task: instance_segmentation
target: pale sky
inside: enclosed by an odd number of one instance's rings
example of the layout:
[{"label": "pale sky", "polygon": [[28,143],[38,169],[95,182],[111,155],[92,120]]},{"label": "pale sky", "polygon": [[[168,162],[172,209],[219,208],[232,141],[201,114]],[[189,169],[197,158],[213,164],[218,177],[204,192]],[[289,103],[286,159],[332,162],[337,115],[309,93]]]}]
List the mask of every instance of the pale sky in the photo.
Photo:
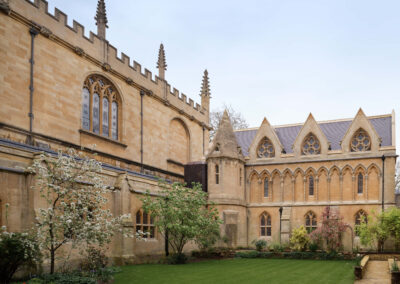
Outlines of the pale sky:
[{"label": "pale sky", "polygon": [[[116,47],[146,68],[157,74],[156,63],[160,42],[164,43],[168,68],[166,78],[171,85],[198,102],[202,75],[205,68],[209,71],[212,96],[211,109],[219,108],[225,103],[242,113],[252,128],[259,126],[264,116],[274,125],[304,122],[311,111],[318,121],[353,117],[361,106],[368,116],[391,113],[393,108],[400,117],[400,1],[396,0],[283,0],[265,1],[168,0],[139,1],[135,0],[106,0],[108,22],[107,39]],[[86,27],[85,33],[97,30],[94,22],[97,0],[49,0],[49,9],[52,14],[55,6],[69,15],[69,24],[74,19]],[[396,132],[400,134],[399,119],[396,119]],[[400,150],[400,139],[396,139],[397,146]]]}]

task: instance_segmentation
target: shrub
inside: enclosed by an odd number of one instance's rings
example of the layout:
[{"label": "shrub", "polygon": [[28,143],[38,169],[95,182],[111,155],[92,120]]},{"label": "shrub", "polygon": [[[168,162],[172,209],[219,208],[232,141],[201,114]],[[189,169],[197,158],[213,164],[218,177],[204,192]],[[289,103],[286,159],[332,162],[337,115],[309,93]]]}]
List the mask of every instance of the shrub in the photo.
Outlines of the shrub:
[{"label": "shrub", "polygon": [[276,243],[271,243],[269,247],[269,250],[271,250],[275,252],[282,252],[284,250],[284,246],[279,243],[274,242]]},{"label": "shrub", "polygon": [[185,254],[181,253],[176,253],[169,255],[167,258],[167,263],[170,264],[174,264],[172,265],[179,264],[185,264],[187,262],[187,258]]},{"label": "shrub", "polygon": [[255,244],[256,248],[257,251],[261,251],[267,247],[267,243],[266,240],[260,239],[258,240],[254,240],[253,243]]},{"label": "shrub", "polygon": [[107,258],[104,252],[100,249],[91,246],[87,248],[86,253],[86,257],[84,261],[82,262],[81,266],[82,270],[87,271],[96,271],[106,267],[107,265]]},{"label": "shrub", "polygon": [[0,233],[0,283],[9,283],[13,276],[16,271],[21,267],[25,265],[28,266],[33,267],[40,257],[40,251],[35,239],[34,236],[30,235],[26,233],[13,233],[7,232],[5,226]]},{"label": "shrub", "polygon": [[304,251],[309,243],[310,239],[308,235],[307,231],[304,226],[300,226],[299,228],[293,230],[292,232],[292,236],[290,239],[290,247],[296,251]]},{"label": "shrub", "polygon": [[397,263],[397,259],[395,258],[392,264],[391,269],[392,272],[399,272],[399,267]]},{"label": "shrub", "polygon": [[319,247],[318,243],[312,242],[309,244],[309,248],[311,252],[316,252],[319,248]]}]

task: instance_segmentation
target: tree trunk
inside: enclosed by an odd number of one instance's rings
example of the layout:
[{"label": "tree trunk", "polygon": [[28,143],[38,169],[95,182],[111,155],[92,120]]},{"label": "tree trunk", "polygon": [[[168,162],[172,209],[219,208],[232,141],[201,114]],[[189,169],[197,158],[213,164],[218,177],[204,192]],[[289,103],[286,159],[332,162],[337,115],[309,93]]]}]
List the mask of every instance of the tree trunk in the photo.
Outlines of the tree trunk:
[{"label": "tree trunk", "polygon": [[51,269],[50,274],[54,274],[55,258],[55,253],[53,245],[52,244],[51,253]]}]

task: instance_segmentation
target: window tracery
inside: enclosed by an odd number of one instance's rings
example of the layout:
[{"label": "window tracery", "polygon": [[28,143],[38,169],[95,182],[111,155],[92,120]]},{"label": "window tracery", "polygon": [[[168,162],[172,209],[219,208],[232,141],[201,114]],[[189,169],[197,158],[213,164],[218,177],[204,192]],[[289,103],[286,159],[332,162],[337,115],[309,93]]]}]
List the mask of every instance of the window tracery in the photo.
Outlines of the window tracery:
[{"label": "window tracery", "polygon": [[317,229],[317,221],[315,213],[314,213],[311,211],[309,211],[305,216],[305,226],[308,233],[310,233],[316,229]]},{"label": "window tracery", "polygon": [[85,80],[82,92],[82,128],[85,130],[91,131],[97,134],[117,140],[119,135],[119,121],[118,117],[120,109],[120,102],[119,95],[111,82],[105,78],[99,75],[91,75]]},{"label": "window tracery", "polygon": [[271,224],[271,217],[268,213],[264,213],[261,215],[260,222],[260,235],[263,236],[271,236],[272,227]]},{"label": "window tracery", "polygon": [[371,149],[371,141],[370,137],[366,131],[364,129],[360,128],[360,129],[356,131],[351,140],[351,145],[350,143],[351,151],[351,152],[370,151]]},{"label": "window tracery", "polygon": [[311,134],[308,134],[304,141],[302,145],[302,154],[305,155],[313,155],[320,154],[321,152],[321,145],[319,141],[313,133],[309,133]]},{"label": "window tracery", "polygon": [[275,151],[271,141],[266,137],[264,137],[260,143],[257,150],[257,154],[258,158],[270,158],[275,156]]}]

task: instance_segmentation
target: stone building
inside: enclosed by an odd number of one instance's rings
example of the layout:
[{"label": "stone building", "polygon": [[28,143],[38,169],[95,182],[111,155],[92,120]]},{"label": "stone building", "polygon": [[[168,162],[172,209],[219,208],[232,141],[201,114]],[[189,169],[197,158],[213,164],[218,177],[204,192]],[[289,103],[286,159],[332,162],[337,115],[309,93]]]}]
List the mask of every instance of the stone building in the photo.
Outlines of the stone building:
[{"label": "stone building", "polygon": [[[207,69],[203,74],[199,104],[171,86],[166,79],[167,64],[164,46],[160,45],[157,63],[158,75],[154,75],[123,53],[119,53],[106,38],[107,18],[104,0],[99,0],[95,18],[98,30],[86,36],[82,25],[75,21],[69,27],[66,14],[57,9],[50,14],[45,0],[0,0],[0,226],[6,224],[12,232],[29,229],[35,217],[35,209],[40,208],[41,201],[37,193],[30,189],[35,179],[20,169],[31,164],[39,152],[55,153],[58,149],[77,148],[90,156],[95,155],[103,163],[104,175],[116,189],[108,205],[114,214],[132,213],[131,230],[152,228],[151,218],[142,212],[139,197],[147,190],[157,194],[159,177],[172,181],[200,180],[219,210],[224,223],[221,227],[222,234],[227,236],[231,246],[249,246],[254,239],[265,238],[271,241],[287,241],[292,229],[304,224],[310,231],[320,223],[323,207],[330,206],[336,208],[352,229],[360,214],[369,214],[373,210],[394,205],[394,176],[396,156],[395,146],[394,113],[375,117],[368,117],[360,110],[354,119],[318,122],[310,115],[304,124],[272,127],[265,118],[259,128],[233,131],[228,115],[224,115],[214,140],[209,145],[209,131],[210,89]],[[154,231],[147,242],[117,237],[108,253],[116,259],[134,259],[138,261],[147,256],[163,254],[164,242],[160,232]],[[350,231],[345,240],[348,249],[357,238]],[[6,216],[6,204],[10,205]]]}]

